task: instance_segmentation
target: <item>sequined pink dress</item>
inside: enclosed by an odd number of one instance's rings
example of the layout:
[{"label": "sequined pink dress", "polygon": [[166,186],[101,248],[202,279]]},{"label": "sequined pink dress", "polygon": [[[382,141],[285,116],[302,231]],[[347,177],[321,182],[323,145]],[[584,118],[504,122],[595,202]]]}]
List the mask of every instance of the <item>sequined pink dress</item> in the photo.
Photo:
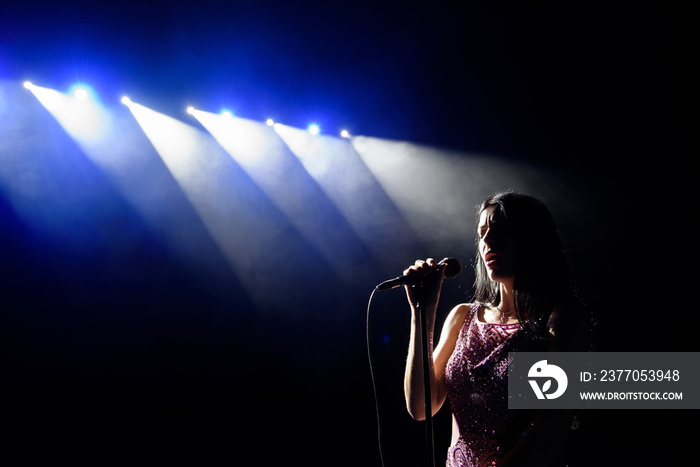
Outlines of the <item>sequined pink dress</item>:
[{"label": "sequined pink dress", "polygon": [[521,323],[507,324],[496,324],[482,323],[477,317],[479,304],[473,304],[458,337],[455,349],[446,367],[446,381],[448,389],[448,397],[452,412],[459,428],[459,438],[448,450],[447,467],[474,467],[497,466],[505,453],[512,445],[519,434],[529,423],[530,414],[519,411],[507,411],[507,393],[508,351],[521,350],[522,328]]}]

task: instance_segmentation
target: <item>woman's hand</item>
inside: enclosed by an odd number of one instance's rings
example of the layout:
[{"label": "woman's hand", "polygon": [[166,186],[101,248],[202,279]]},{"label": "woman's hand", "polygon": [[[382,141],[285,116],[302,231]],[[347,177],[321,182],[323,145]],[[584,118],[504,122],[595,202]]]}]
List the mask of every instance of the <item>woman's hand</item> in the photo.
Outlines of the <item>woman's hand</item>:
[{"label": "woman's hand", "polygon": [[443,263],[439,263],[432,258],[424,260],[418,260],[403,272],[404,276],[412,276],[418,278],[419,282],[415,285],[406,285],[405,287],[409,303],[415,312],[419,309],[430,312],[434,314],[438,302],[446,265]]},{"label": "woman's hand", "polygon": [[425,313],[427,337],[428,374],[430,378],[431,410],[433,415],[440,409],[446,399],[447,389],[445,374],[447,363],[455,347],[459,332],[462,327],[469,309],[468,305],[459,305],[452,310],[445,322],[438,346],[434,352],[433,343],[437,307],[446,265],[431,258],[425,260],[419,260],[404,271],[404,276],[415,276],[417,284],[405,286],[412,313],[411,320],[411,330],[404,382],[404,393],[408,412],[416,420],[426,419],[423,360],[423,346],[420,330],[421,313]]}]

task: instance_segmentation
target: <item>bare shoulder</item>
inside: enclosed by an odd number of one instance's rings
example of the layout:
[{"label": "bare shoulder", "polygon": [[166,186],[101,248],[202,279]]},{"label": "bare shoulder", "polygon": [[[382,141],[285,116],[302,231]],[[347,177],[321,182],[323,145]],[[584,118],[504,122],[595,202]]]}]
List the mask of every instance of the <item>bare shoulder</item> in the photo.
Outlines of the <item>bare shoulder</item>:
[{"label": "bare shoulder", "polygon": [[454,307],[450,312],[446,318],[440,336],[440,340],[436,350],[436,360],[439,367],[443,368],[454,349],[459,336],[460,331],[469,315],[472,304],[461,304]]},{"label": "bare shoulder", "polygon": [[459,333],[472,308],[473,304],[469,303],[464,303],[456,306],[449,313],[445,321],[443,332],[455,333]]}]

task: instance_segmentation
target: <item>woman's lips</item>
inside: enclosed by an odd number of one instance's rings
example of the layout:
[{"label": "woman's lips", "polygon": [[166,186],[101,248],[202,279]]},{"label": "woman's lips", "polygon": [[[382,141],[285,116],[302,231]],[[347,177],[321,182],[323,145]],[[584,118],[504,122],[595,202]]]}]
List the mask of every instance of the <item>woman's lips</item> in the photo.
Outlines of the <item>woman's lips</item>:
[{"label": "woman's lips", "polygon": [[484,259],[487,266],[493,265],[495,263],[501,259],[502,259],[502,255],[492,252],[488,252],[484,255]]}]

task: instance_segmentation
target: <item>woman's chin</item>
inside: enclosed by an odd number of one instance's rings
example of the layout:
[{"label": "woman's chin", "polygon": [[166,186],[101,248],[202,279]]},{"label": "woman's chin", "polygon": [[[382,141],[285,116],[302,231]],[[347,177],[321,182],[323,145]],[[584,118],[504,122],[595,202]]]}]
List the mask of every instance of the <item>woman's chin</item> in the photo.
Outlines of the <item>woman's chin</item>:
[{"label": "woman's chin", "polygon": [[514,278],[511,274],[509,274],[504,271],[494,269],[492,270],[488,270],[488,275],[491,280],[495,282],[502,283],[512,283]]}]

